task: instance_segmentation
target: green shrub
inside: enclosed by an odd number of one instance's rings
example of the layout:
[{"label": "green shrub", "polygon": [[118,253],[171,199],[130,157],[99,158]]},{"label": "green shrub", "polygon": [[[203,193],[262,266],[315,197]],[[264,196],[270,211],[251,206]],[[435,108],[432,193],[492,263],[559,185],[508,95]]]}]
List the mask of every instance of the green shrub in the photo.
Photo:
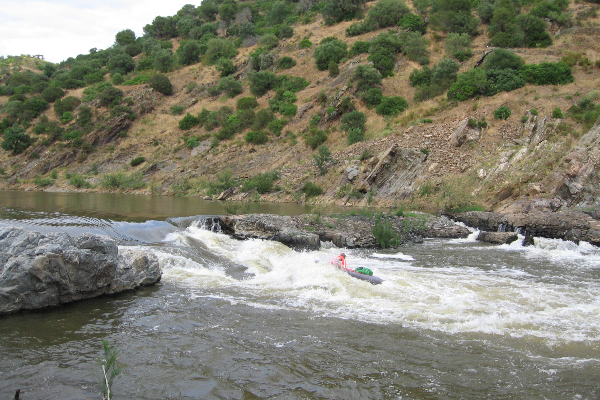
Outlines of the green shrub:
[{"label": "green shrub", "polygon": [[306,144],[314,150],[324,143],[327,139],[327,134],[323,131],[318,129],[314,126],[310,126],[309,131],[305,135],[305,140]]},{"label": "green shrub", "polygon": [[299,44],[299,49],[304,49],[312,47],[312,42],[308,39],[304,38],[306,39],[302,39]]},{"label": "green shrub", "polygon": [[146,161],[145,157],[141,156],[139,156],[131,160],[130,165],[133,167],[135,167],[141,164]]},{"label": "green shrub", "polygon": [[346,20],[350,20],[361,15],[362,11],[361,7],[365,0],[324,0],[322,8],[322,12],[325,24],[330,25]]},{"label": "green shrub", "polygon": [[552,112],[553,119],[554,118],[564,118],[562,111],[559,107],[555,107]]},{"label": "green shrub", "polygon": [[504,106],[502,106],[497,109],[493,111],[493,114],[496,119],[501,119],[506,120],[511,115],[511,111],[508,107]]},{"label": "green shrub", "polygon": [[185,140],[185,145],[187,148],[192,149],[200,145],[200,140],[198,137],[194,136],[193,136],[191,137],[190,137]]},{"label": "green shrub", "polygon": [[403,97],[399,96],[394,96],[392,97],[383,97],[379,105],[377,106],[376,111],[377,114],[387,116],[393,116],[399,114],[408,108],[408,103]]},{"label": "green shrub", "polygon": [[274,133],[277,137],[278,136],[280,135],[282,131],[284,126],[288,123],[288,121],[284,119],[273,119],[267,125],[270,131]]},{"label": "green shrub", "polygon": [[319,70],[327,70],[331,61],[337,64],[344,58],[347,56],[347,44],[334,37],[327,37],[322,40],[320,45],[315,49],[314,54],[316,65]]},{"label": "green shrub", "polygon": [[362,100],[364,101],[367,107],[371,108],[376,107],[380,104],[382,99],[383,99],[383,95],[380,88],[375,87],[368,90],[361,95]]},{"label": "green shrub", "polygon": [[483,61],[482,68],[486,70],[497,69],[501,70],[506,69],[520,70],[525,64],[523,59],[512,51],[504,49],[497,48],[487,55]]},{"label": "green shrub", "polygon": [[323,189],[319,186],[312,182],[308,181],[303,186],[301,190],[305,194],[307,199],[308,198],[318,196],[323,193]]},{"label": "green shrub", "polygon": [[124,86],[130,86],[141,85],[145,83],[147,83],[150,78],[150,76],[146,75],[139,75],[135,77],[134,78],[124,82],[123,83]]},{"label": "green shrub", "polygon": [[263,131],[248,131],[245,137],[245,140],[249,143],[251,143],[259,145],[264,144],[268,142],[268,135]]},{"label": "green shrub", "polygon": [[217,61],[216,65],[216,69],[221,72],[221,77],[225,77],[233,74],[238,70],[231,59],[223,58],[222,58]]},{"label": "green shrub", "polygon": [[348,145],[351,145],[360,142],[364,140],[364,130],[360,128],[352,128],[347,131],[348,135],[347,137]]},{"label": "green shrub", "polygon": [[184,130],[188,130],[195,126],[199,124],[199,119],[195,117],[189,113],[187,113],[185,117],[179,121],[179,129]]},{"label": "green shrub", "polygon": [[241,82],[237,81],[233,76],[227,76],[220,79],[217,85],[217,89],[220,91],[225,92],[228,97],[234,97],[242,93],[243,89]]},{"label": "green shrub", "polygon": [[284,56],[278,60],[277,67],[280,69],[289,69],[295,66],[296,64],[296,60],[291,57],[287,56]]},{"label": "green shrub", "polygon": [[142,175],[138,173],[134,174],[126,174],[123,172],[116,172],[114,173],[108,173],[103,175],[100,180],[100,185],[105,188],[113,190],[118,189],[137,189],[146,186],[142,179]]},{"label": "green shrub", "polygon": [[356,41],[352,46],[349,51],[348,53],[348,57],[353,57],[359,54],[368,53],[369,51],[370,43],[366,41]]},{"label": "green shrub", "polygon": [[184,109],[184,107],[180,105],[175,105],[171,107],[171,114],[174,115],[180,115],[183,113]]},{"label": "green shrub", "polygon": [[36,175],[34,179],[34,184],[39,187],[46,187],[52,185],[54,182],[54,180],[50,178],[43,178],[42,176],[38,175]]},{"label": "green shrub", "polygon": [[245,193],[255,189],[262,194],[271,192],[274,188],[274,182],[279,179],[279,172],[274,171],[264,173],[255,175],[250,178],[244,180],[242,184],[242,189]]},{"label": "green shrub", "polygon": [[67,96],[67,97],[55,101],[53,108],[57,115],[62,115],[67,111],[71,112],[75,110],[81,103],[79,99],[73,96]]},{"label": "green shrub", "polygon": [[380,72],[372,66],[368,65],[359,65],[356,69],[353,78],[357,83],[357,87],[359,92],[363,92],[368,90],[373,87],[379,86],[382,81],[382,76]]},{"label": "green shrub", "polygon": [[162,74],[155,74],[149,78],[148,83],[150,87],[159,92],[166,95],[170,95],[173,94],[173,87],[169,79],[166,75]]},{"label": "green shrub", "polygon": [[570,67],[560,61],[556,63],[550,63],[532,64],[524,66],[521,71],[521,75],[526,82],[537,85],[554,85],[565,84],[573,82],[574,80]]},{"label": "green shrub", "polygon": [[279,45],[279,40],[276,35],[269,33],[262,36],[261,37],[259,41],[259,44],[269,50],[273,49]]},{"label": "green shrub", "polygon": [[391,223],[388,218],[384,218],[381,213],[376,215],[374,227],[372,229],[372,233],[376,241],[383,249],[392,247],[396,247],[400,245],[402,241],[400,234],[393,228]]},{"label": "green shrub", "polygon": [[238,99],[236,104],[236,108],[239,112],[239,110],[253,109],[257,107],[258,107],[258,103],[255,97],[243,97],[239,99]]},{"label": "green shrub", "polygon": [[405,29],[407,29],[413,32],[417,32],[423,35],[426,33],[426,25],[422,18],[415,14],[410,13],[403,16],[398,23],[399,26]]},{"label": "green shrub", "polygon": [[328,171],[327,164],[332,161],[331,153],[328,147],[322,144],[318,146],[317,150],[318,150],[317,154],[313,155],[313,158],[317,167],[319,171],[320,175],[325,175]]},{"label": "green shrub", "polygon": [[223,58],[231,59],[237,54],[237,50],[232,42],[226,39],[217,38],[209,39],[206,45],[206,51],[205,56],[208,63],[212,64]]},{"label": "green shrub", "polygon": [[352,129],[356,129],[357,128],[364,131],[367,119],[366,114],[356,110],[345,114],[342,118],[340,126],[342,130],[348,132]]},{"label": "green shrub", "polygon": [[410,13],[410,9],[400,0],[379,0],[369,11],[367,19],[373,24],[381,28],[396,26],[402,18]]},{"label": "green shrub", "polygon": [[366,21],[358,22],[351,24],[346,30],[346,36],[351,37],[361,35],[372,31],[376,28],[367,20]]},{"label": "green shrub", "polygon": [[62,124],[67,124],[67,123],[72,121],[74,118],[73,114],[71,112],[67,111],[61,115],[59,119]]},{"label": "green shrub", "polygon": [[91,188],[92,186],[85,178],[85,176],[81,174],[77,173],[74,173],[69,175],[68,180],[70,185],[75,187],[78,188]]},{"label": "green shrub", "polygon": [[339,75],[340,72],[338,64],[332,60],[329,64],[328,67],[329,76],[331,77],[335,77]]},{"label": "green shrub", "polygon": [[248,74],[250,81],[250,92],[257,96],[261,97],[270,90],[274,88],[277,82],[277,75],[271,72],[261,71],[257,72],[253,72]]}]

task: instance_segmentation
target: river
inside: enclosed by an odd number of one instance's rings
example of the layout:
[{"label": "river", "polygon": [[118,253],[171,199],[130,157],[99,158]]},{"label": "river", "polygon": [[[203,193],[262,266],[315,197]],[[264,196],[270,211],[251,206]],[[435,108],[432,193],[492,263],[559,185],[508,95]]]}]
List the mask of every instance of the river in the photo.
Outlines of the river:
[{"label": "river", "polygon": [[[377,286],[355,279],[327,264],[341,250],[327,243],[320,251],[296,252],[279,243],[258,240],[238,241],[204,228],[179,217],[217,213],[220,205],[194,200],[105,195],[34,194],[27,192],[0,192],[0,224],[14,224],[44,231],[62,230],[75,234],[85,230],[111,235],[123,246],[134,246],[157,254],[163,271],[162,281],[154,287],[120,295],[83,301],[48,311],[0,317],[0,399],[10,399],[21,388],[21,399],[98,399],[103,338],[119,351],[118,360],[125,365],[113,387],[114,399],[595,399],[600,398],[600,250],[590,245],[536,238],[534,247],[511,245],[494,246],[476,242],[475,235],[459,240],[427,240],[422,244],[408,244],[392,251],[345,249],[350,267],[367,266],[385,281]],[[298,208],[262,204],[257,211],[295,214],[304,211]]]}]

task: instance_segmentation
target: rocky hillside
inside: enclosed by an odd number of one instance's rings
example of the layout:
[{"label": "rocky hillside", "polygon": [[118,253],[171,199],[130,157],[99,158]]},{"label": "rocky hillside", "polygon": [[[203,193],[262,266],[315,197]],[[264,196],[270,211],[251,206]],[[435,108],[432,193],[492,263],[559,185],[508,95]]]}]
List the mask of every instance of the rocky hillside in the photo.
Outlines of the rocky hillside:
[{"label": "rocky hillside", "polygon": [[[566,111],[587,104],[593,109],[600,84],[600,31],[594,3],[577,3],[568,5],[575,22],[570,28],[559,28],[546,20],[554,43],[546,48],[518,48],[513,51],[528,64],[557,62],[574,53],[587,61],[571,66],[574,82],[560,85],[526,85],[514,90],[460,101],[448,99],[446,93],[421,102],[413,100],[417,89],[410,85],[410,74],[422,65],[398,54],[392,76],[382,79],[382,96],[403,96],[410,107],[396,116],[382,116],[366,106],[353,79],[357,67],[369,64],[368,53],[342,59],[337,77],[315,68],[314,48],[324,37],[338,37],[351,47],[356,41],[368,41],[388,29],[346,38],[345,32],[356,20],[327,26],[319,14],[310,23],[294,25],[294,36],[280,40],[273,51],[279,59],[291,56],[297,64],[287,70],[273,69],[276,74],[303,77],[310,85],[295,93],[298,112],[288,119],[280,134],[269,134],[266,144],[253,144],[245,140],[247,130],[230,139],[218,141],[213,138],[217,131],[197,126],[183,131],[178,124],[186,114],[198,115],[205,109],[212,111],[227,106],[235,111],[238,98],[255,96],[250,92],[248,58],[258,45],[240,47],[232,61],[237,69],[233,76],[243,84],[241,93],[232,98],[211,91],[221,76],[216,67],[203,61],[166,73],[175,90],[168,96],[145,85],[116,85],[128,100],[134,119],[125,114],[114,115],[96,99],[79,105],[92,108],[94,125],[84,139],[90,145],[78,147],[59,141],[50,144],[34,131],[36,121],[26,130],[36,141],[21,154],[0,149],[0,187],[54,191],[123,191],[137,194],[188,195],[223,200],[334,203],[355,206],[397,207],[428,210],[476,207],[487,210],[510,211],[525,209],[597,208],[600,201],[600,126]],[[346,132],[341,127],[340,100],[349,96],[356,109],[366,115],[365,140],[349,145]],[[474,56],[461,63],[459,74],[479,66],[490,49],[483,24],[471,43]],[[425,36],[431,66],[446,58],[442,31],[427,29]],[[304,139],[315,116],[320,116],[317,128],[327,134],[325,144],[331,155],[309,147]],[[271,171],[273,187],[249,189],[244,183]],[[271,91],[257,98],[258,109],[267,108],[277,93]],[[504,105],[512,111],[508,119],[497,119],[493,113]],[[66,95],[84,99],[84,89],[69,89]],[[59,116],[50,108],[43,113],[51,122]],[[315,44],[310,48],[299,48],[304,38]],[[180,47],[181,39],[172,38],[173,49]],[[0,103],[7,104],[9,96],[0,96]],[[366,3],[367,10],[377,2]],[[184,112],[173,114],[174,107]],[[77,124],[76,119],[63,126]]]}]

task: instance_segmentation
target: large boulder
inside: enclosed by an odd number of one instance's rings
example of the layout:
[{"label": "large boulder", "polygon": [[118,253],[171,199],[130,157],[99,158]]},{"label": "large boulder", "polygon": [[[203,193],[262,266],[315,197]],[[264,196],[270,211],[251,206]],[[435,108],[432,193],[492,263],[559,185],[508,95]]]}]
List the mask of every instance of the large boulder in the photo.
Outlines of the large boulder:
[{"label": "large boulder", "polygon": [[111,294],[157,283],[162,276],[156,256],[150,253],[128,248],[119,249],[112,238],[90,234],[83,234],[73,238],[65,233],[49,233],[45,234],[14,227],[0,227],[0,315],[25,310],[34,310],[107,294]]}]

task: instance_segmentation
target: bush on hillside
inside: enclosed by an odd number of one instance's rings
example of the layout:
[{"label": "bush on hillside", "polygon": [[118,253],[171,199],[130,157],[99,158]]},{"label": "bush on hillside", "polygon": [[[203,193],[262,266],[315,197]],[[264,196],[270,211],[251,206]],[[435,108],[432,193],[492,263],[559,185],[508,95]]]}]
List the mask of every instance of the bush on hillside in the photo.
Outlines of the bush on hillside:
[{"label": "bush on hillside", "polygon": [[323,5],[322,12],[324,20],[327,25],[331,25],[346,20],[350,20],[361,15],[362,11],[362,6],[365,2],[365,0],[326,0]]},{"label": "bush on hillside", "polygon": [[239,110],[253,109],[257,107],[258,107],[258,103],[255,97],[243,97],[239,99],[238,98],[236,105],[236,109]]},{"label": "bush on hillside", "polygon": [[331,61],[338,63],[347,56],[347,44],[334,37],[323,38],[320,45],[315,49],[314,54],[316,65],[319,70],[327,70]]},{"label": "bush on hillside", "polygon": [[287,56],[285,56],[278,60],[277,67],[280,69],[289,69],[295,66],[296,62],[294,58]]},{"label": "bush on hillside", "polygon": [[274,88],[277,81],[277,77],[274,73],[265,71],[261,71],[257,72],[252,72],[248,74],[250,82],[250,92],[259,97],[263,96],[265,94],[270,90]]},{"label": "bush on hillside", "polygon": [[179,48],[177,52],[179,61],[180,64],[185,65],[189,65],[193,64],[198,63],[201,55],[201,48],[197,41],[191,40],[186,42]]},{"label": "bush on hillside", "polygon": [[393,116],[399,114],[408,108],[408,103],[403,97],[399,96],[395,96],[391,97],[383,97],[380,103],[376,109],[377,114],[387,116]]},{"label": "bush on hillside", "polygon": [[351,129],[358,128],[364,131],[367,119],[366,115],[359,111],[352,111],[347,113],[342,117],[340,127],[343,130],[347,132]]},{"label": "bush on hillside", "polygon": [[403,16],[398,23],[399,26],[403,28],[413,32],[417,32],[423,35],[426,33],[426,24],[420,16],[415,14],[410,13]]},{"label": "bush on hillside", "polygon": [[148,83],[150,87],[159,92],[166,95],[170,95],[173,94],[173,87],[169,79],[166,75],[162,74],[154,74],[149,78]]},{"label": "bush on hillside", "polygon": [[242,83],[238,81],[232,76],[227,76],[220,79],[216,87],[220,91],[225,92],[228,97],[234,97],[242,93],[243,90]]},{"label": "bush on hillside", "polygon": [[307,199],[311,197],[319,196],[319,195],[323,193],[323,189],[319,186],[312,182],[308,181],[303,186],[301,190],[305,194]]},{"label": "bush on hillside", "polygon": [[368,108],[372,108],[377,106],[380,104],[383,97],[381,89],[377,87],[373,87],[362,93],[361,98],[365,103]]},{"label": "bush on hillside", "polygon": [[410,14],[410,10],[402,0],[379,0],[369,11],[367,18],[372,24],[380,28],[392,27],[398,25],[399,21],[406,15]]},{"label": "bush on hillside", "polygon": [[493,114],[496,119],[500,119],[505,120],[511,115],[511,111],[508,107],[504,106],[502,106],[497,109],[493,111]]},{"label": "bush on hillside", "polygon": [[268,142],[268,135],[263,131],[250,131],[246,134],[245,138],[246,142],[259,145],[264,144]]},{"label": "bush on hillside", "polygon": [[352,79],[357,82],[357,88],[359,92],[363,92],[373,87],[376,87],[380,85],[382,81],[382,76],[380,72],[372,66],[368,65],[359,65],[356,69]]},{"label": "bush on hillside", "polygon": [[520,70],[521,75],[527,83],[538,85],[557,85],[570,83],[574,81],[574,78],[570,67],[560,61],[556,63],[544,63],[527,65]]},{"label": "bush on hillside", "polygon": [[199,119],[195,117],[189,113],[188,113],[178,122],[179,129],[184,130],[188,130],[195,126],[199,124]]}]

